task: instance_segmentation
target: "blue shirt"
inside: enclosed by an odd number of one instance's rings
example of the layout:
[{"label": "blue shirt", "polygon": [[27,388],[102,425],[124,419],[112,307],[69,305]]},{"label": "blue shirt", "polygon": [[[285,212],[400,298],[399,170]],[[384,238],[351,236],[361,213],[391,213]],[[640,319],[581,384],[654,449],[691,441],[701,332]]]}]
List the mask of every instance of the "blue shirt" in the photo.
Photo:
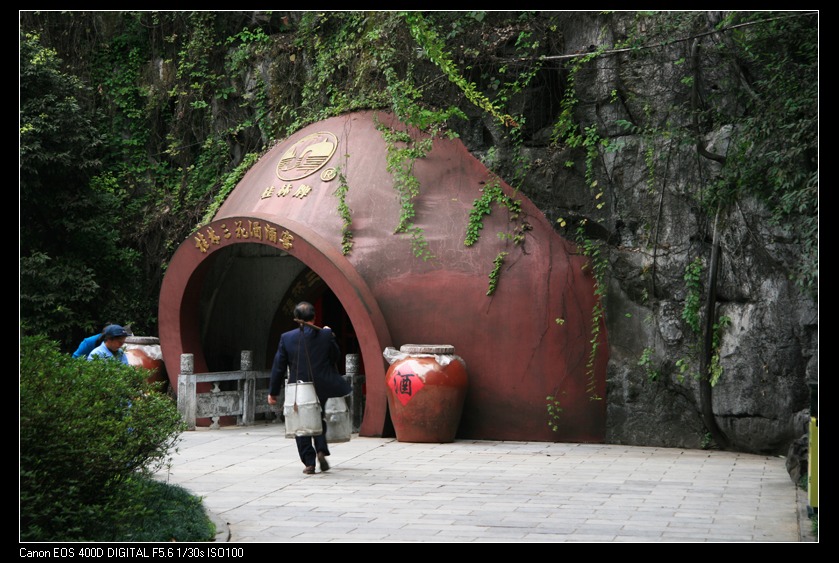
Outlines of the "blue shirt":
[{"label": "blue shirt", "polygon": [[87,357],[88,361],[97,358],[114,359],[128,365],[129,363],[127,356],[122,348],[118,349],[114,355],[104,341],[100,346],[96,347]]},{"label": "blue shirt", "polygon": [[87,357],[96,347],[96,341],[101,335],[101,333],[83,339],[77,349],[72,355],[73,358],[83,357]]}]

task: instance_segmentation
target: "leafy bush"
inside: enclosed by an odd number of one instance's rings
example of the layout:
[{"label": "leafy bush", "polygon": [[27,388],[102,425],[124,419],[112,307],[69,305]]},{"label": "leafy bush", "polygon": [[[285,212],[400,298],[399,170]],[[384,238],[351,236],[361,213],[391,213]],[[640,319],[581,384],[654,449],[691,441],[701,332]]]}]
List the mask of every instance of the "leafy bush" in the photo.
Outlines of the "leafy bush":
[{"label": "leafy bush", "polygon": [[173,400],[147,381],[148,371],[109,360],[86,361],[61,353],[57,343],[42,336],[23,336],[21,342],[20,369],[20,485],[21,541],[69,541],[90,539],[107,527],[103,519],[120,518],[120,510],[129,503],[125,497],[126,486],[136,486],[138,477],[148,476],[164,464],[184,427]]},{"label": "leafy bush", "polygon": [[182,487],[165,483],[143,476],[135,476],[121,483],[111,501],[98,514],[99,524],[86,539],[90,541],[109,542],[180,542],[213,541],[216,530],[206,514],[200,499]]}]

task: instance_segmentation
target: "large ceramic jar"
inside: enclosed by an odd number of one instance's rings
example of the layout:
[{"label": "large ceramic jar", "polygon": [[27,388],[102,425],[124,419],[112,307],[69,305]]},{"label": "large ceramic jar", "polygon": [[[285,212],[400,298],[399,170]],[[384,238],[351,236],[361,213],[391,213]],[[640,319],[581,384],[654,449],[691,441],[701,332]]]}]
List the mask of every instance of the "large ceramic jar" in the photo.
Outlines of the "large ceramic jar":
[{"label": "large ceramic jar", "polygon": [[454,441],[459,424],[467,391],[468,381],[465,363],[455,352],[454,347],[449,345],[420,345],[411,344],[401,346],[399,351],[389,347],[383,352],[390,365],[386,375],[387,396],[390,415],[398,442],[422,442],[445,443]]},{"label": "large ceramic jar", "polygon": [[149,377],[147,378],[149,382],[161,382],[167,380],[161,349],[159,342],[159,338],[155,337],[139,336],[128,336],[125,342],[125,352],[129,362],[129,365],[142,367],[149,370]]}]

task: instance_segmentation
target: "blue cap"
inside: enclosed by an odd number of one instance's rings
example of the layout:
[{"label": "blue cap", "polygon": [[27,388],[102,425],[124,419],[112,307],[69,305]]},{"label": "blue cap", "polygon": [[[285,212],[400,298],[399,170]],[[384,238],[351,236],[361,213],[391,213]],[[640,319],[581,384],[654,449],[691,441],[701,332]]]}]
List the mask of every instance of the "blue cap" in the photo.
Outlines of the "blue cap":
[{"label": "blue cap", "polygon": [[106,339],[110,338],[125,337],[130,335],[122,326],[118,325],[109,325],[104,329],[103,334]]}]

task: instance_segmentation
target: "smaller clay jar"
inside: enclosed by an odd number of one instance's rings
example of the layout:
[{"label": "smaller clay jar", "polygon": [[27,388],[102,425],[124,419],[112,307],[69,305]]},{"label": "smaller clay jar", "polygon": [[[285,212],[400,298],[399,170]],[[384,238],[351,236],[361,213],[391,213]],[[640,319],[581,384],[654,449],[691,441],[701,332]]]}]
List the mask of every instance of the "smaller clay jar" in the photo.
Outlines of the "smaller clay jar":
[{"label": "smaller clay jar", "polygon": [[159,338],[155,337],[133,336],[128,336],[125,342],[125,352],[130,365],[143,367],[150,371],[148,382],[158,382],[167,380],[165,373],[165,365],[163,361],[161,349],[159,343]]},{"label": "smaller clay jar", "polygon": [[391,364],[386,374],[386,381],[388,405],[397,440],[403,442],[420,442],[445,443],[454,441],[460,421],[467,390],[468,380],[465,363],[462,358],[454,354],[454,347],[449,345],[418,345],[410,344],[402,346],[398,352],[393,348],[386,349],[384,355]]}]

